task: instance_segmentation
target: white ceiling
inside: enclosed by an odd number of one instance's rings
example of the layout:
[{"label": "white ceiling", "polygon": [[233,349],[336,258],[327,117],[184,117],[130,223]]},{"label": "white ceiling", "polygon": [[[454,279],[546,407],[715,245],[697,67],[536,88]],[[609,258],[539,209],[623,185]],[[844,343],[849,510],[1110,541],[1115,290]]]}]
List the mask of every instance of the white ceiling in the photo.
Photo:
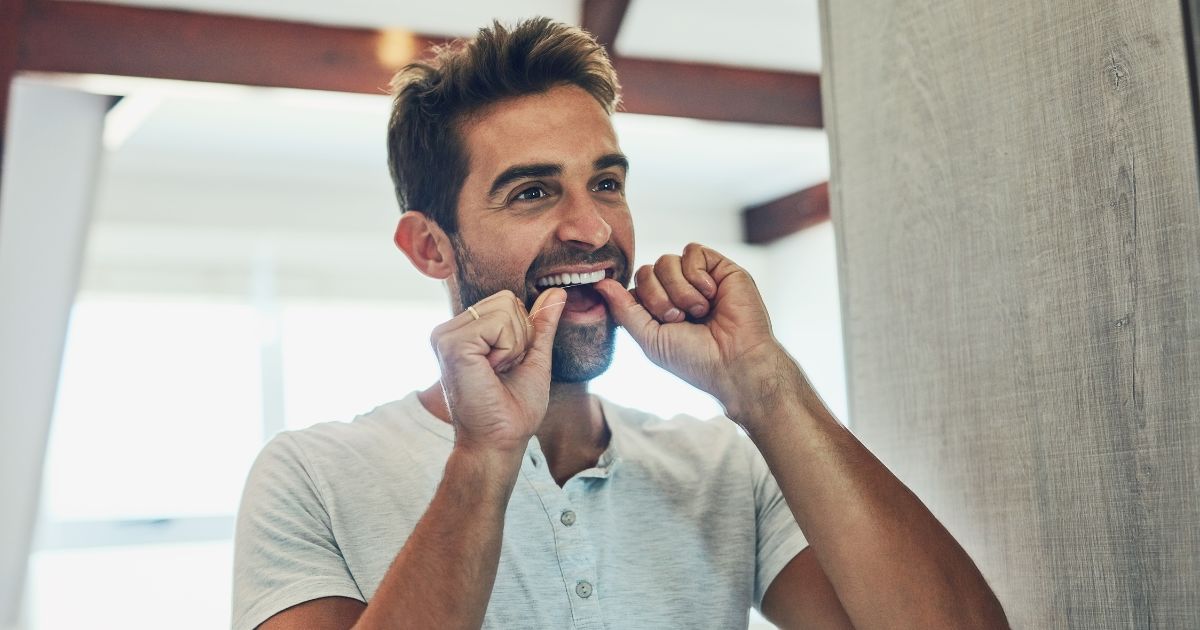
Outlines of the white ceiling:
[{"label": "white ceiling", "polygon": [[632,0],[614,46],[620,55],[796,71],[819,72],[821,65],[820,31],[817,0],[674,0]]},{"label": "white ceiling", "polygon": [[[386,169],[384,139],[388,102],[387,97],[95,77],[79,82],[90,90],[127,96],[109,115],[108,136],[85,281],[103,279],[110,289],[142,264],[159,272],[169,265],[214,268],[227,264],[242,268],[265,248],[281,260],[316,268],[368,262],[348,260],[345,253],[359,247],[378,271],[384,259],[396,262],[380,273],[392,274],[403,261],[388,242],[397,211]],[[632,162],[628,190],[640,244],[701,242],[736,244],[740,239],[740,209],[828,179],[828,152],[823,131],[620,114],[614,119],[622,147]],[[616,45],[622,54],[798,70],[815,70],[819,65],[815,0],[744,0],[735,5],[709,0],[678,2],[633,0]],[[417,5],[364,0],[333,3],[314,0],[141,0],[138,4],[268,16],[338,24],[402,27],[421,32],[467,35],[494,17],[510,20],[540,14],[578,22],[579,2],[552,0],[430,2]],[[345,247],[313,248],[313,234],[341,240]]]}]

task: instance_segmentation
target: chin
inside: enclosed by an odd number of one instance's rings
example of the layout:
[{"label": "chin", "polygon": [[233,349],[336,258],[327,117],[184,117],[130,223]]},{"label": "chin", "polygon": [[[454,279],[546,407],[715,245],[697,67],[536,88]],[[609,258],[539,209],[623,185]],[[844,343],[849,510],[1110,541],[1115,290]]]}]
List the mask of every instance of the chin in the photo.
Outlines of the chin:
[{"label": "chin", "polygon": [[610,318],[607,322],[588,326],[562,325],[556,335],[552,358],[551,380],[556,383],[577,383],[590,381],[604,373],[612,363],[617,328]]}]

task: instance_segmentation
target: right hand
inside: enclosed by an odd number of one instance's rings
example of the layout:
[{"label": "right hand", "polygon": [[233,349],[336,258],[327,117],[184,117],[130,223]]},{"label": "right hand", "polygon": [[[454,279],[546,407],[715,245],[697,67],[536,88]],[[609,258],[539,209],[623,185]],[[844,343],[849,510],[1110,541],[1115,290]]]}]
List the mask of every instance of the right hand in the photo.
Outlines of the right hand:
[{"label": "right hand", "polygon": [[566,300],[565,289],[551,288],[541,293],[533,305],[531,318],[521,301],[509,290],[501,291],[473,305],[479,320],[466,310],[433,330],[431,341],[441,368],[441,381],[452,423],[456,430],[456,445],[468,448],[521,453],[540,425],[547,411],[551,372],[552,349],[558,325]]}]

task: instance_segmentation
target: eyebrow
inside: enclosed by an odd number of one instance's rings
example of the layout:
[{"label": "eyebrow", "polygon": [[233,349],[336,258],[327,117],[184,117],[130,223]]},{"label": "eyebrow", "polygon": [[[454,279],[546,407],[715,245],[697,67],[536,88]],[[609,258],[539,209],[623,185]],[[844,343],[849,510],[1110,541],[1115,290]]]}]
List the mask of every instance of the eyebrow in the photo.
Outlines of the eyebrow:
[{"label": "eyebrow", "polygon": [[550,164],[529,164],[512,166],[500,173],[493,181],[489,193],[489,197],[495,196],[503,187],[512,182],[520,179],[559,176],[562,172],[564,167],[560,164]]},{"label": "eyebrow", "polygon": [[[488,196],[493,197],[508,184],[521,179],[560,176],[563,171],[563,165],[551,163],[535,163],[512,166],[500,173],[492,182]],[[621,153],[612,153],[597,158],[593,164],[593,168],[597,171],[613,167],[618,167],[627,172],[629,167],[628,159]]]},{"label": "eyebrow", "polygon": [[618,167],[628,173],[629,163],[627,158],[623,154],[617,153],[611,154],[607,154],[594,161],[593,168],[597,171],[612,167]]}]

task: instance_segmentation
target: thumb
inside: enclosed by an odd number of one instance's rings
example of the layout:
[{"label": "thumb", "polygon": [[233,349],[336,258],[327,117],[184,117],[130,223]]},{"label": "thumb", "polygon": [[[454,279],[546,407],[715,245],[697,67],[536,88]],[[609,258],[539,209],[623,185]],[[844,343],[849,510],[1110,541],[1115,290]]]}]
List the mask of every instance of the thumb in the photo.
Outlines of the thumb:
[{"label": "thumb", "polygon": [[566,290],[559,288],[550,288],[538,296],[531,308],[529,317],[534,329],[532,342],[526,352],[526,362],[533,360],[535,364],[544,365],[549,365],[555,337],[560,319],[567,300]]},{"label": "thumb", "polygon": [[651,339],[657,332],[660,325],[642,305],[617,281],[606,278],[594,285],[596,290],[604,299],[609,306],[609,310],[616,322],[628,331],[637,343],[644,348]]}]

